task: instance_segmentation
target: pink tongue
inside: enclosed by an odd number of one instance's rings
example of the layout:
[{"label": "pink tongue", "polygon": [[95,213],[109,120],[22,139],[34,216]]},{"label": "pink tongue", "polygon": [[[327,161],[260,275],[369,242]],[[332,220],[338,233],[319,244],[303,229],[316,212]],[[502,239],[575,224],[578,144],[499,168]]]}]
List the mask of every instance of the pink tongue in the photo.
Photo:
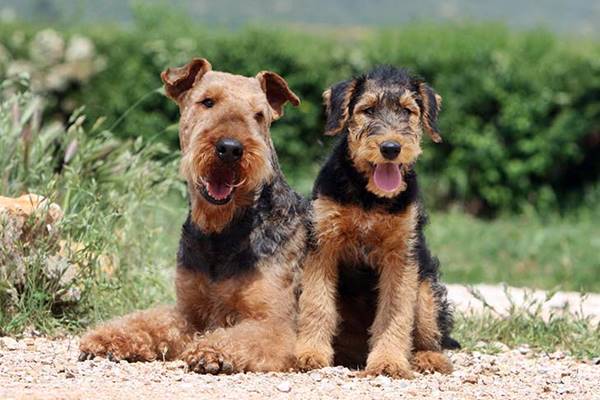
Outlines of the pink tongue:
[{"label": "pink tongue", "polygon": [[402,178],[400,170],[399,165],[391,163],[386,163],[382,164],[377,164],[374,173],[374,182],[377,187],[382,190],[388,192],[393,192],[399,188],[402,182]]},{"label": "pink tongue", "polygon": [[233,188],[225,183],[209,183],[207,188],[210,195],[214,198],[218,200],[220,200],[224,199],[231,194]]}]

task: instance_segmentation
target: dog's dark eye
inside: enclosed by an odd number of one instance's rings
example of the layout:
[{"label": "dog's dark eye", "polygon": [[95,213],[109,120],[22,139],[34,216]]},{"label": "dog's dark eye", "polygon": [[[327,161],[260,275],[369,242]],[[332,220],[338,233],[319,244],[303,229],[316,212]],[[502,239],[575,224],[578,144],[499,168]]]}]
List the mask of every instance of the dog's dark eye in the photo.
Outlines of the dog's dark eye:
[{"label": "dog's dark eye", "polygon": [[407,107],[401,107],[401,112],[406,115],[409,115],[413,113],[413,110]]},{"label": "dog's dark eye", "polygon": [[257,112],[254,117],[257,122],[262,123],[264,119],[264,113],[262,112]]},{"label": "dog's dark eye", "polygon": [[374,115],[375,110],[374,107],[369,107],[365,109],[362,112],[367,115],[370,116]]},{"label": "dog's dark eye", "polygon": [[213,107],[215,103],[213,99],[209,98],[208,98],[201,100],[199,103],[206,107],[207,108],[211,108]]}]

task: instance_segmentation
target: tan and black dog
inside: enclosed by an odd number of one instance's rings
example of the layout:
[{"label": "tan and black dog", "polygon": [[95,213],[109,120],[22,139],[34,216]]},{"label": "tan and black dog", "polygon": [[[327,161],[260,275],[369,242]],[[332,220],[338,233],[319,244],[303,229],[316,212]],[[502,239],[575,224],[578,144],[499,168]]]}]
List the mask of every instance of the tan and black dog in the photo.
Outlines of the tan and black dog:
[{"label": "tan and black dog", "polygon": [[412,370],[450,372],[453,366],[441,350],[460,346],[449,335],[452,325],[452,316],[446,297],[446,290],[439,280],[438,262],[428,251],[423,232],[426,215],[419,197],[416,174],[413,167],[421,151],[420,145],[423,127],[435,142],[442,140],[435,125],[442,100],[426,83],[412,77],[404,70],[391,67],[379,67],[365,75],[336,84],[324,93],[327,116],[326,134],[341,136],[317,178],[313,193],[314,246],[305,261],[303,277],[303,291],[300,298],[299,341],[297,345],[298,368],[305,370],[327,366],[333,363],[356,367],[365,366],[365,375],[385,374],[394,377],[411,378]]},{"label": "tan and black dog", "polygon": [[279,75],[266,70],[251,78],[214,71],[206,59],[195,59],[183,67],[168,69],[162,73],[166,94],[178,104],[181,115],[179,133],[182,154],[181,171],[187,181],[190,204],[189,217],[183,226],[177,260],[176,287],[177,305],[137,312],[106,323],[87,333],[80,342],[81,360],[101,356],[116,360],[147,361],[158,359],[183,359],[193,371],[204,373],[228,373],[246,371],[282,371],[293,367],[300,264],[306,252],[308,202],[292,190],[285,181],[279,166],[269,131],[271,123],[282,116],[285,102],[299,105],[298,98]]}]

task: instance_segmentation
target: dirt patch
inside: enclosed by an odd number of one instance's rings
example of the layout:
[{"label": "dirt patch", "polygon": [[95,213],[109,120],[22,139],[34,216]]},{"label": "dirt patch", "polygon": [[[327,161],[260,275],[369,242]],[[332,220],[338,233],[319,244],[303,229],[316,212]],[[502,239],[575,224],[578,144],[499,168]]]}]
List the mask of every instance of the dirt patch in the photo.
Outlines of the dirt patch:
[{"label": "dirt patch", "polygon": [[470,398],[474,399],[493,398],[533,399],[546,398],[600,399],[597,385],[600,380],[600,366],[575,360],[562,353],[535,355],[525,347],[495,355],[460,352],[450,354],[455,366],[455,372],[449,376],[435,375],[422,375],[411,381],[394,380],[384,377],[365,379],[356,377],[354,372],[344,368],[330,368],[303,374],[296,373],[240,374],[229,376],[211,376],[188,373],[182,362],[116,363],[101,359],[77,363],[78,338],[51,340],[44,338],[28,338],[20,340],[0,338],[0,399],[80,399],[95,398],[118,399],[145,398],[176,399],[233,399],[294,398],[303,399],[344,398],[363,399]]}]

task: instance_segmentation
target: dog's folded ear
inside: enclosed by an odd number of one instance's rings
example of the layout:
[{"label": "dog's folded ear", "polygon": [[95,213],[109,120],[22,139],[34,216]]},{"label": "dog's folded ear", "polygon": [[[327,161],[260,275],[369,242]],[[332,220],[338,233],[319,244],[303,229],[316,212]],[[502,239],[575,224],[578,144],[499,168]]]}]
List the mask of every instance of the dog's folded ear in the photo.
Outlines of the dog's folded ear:
[{"label": "dog's folded ear", "polygon": [[326,120],[325,135],[333,136],[342,132],[348,121],[350,114],[350,101],[354,93],[356,85],[356,79],[351,79],[335,84],[323,93],[323,99],[326,110]]},{"label": "dog's folded ear", "polygon": [[297,95],[292,92],[287,83],[282,77],[275,73],[270,71],[262,71],[255,75],[260,84],[262,89],[266,95],[269,104],[273,112],[273,120],[279,119],[283,114],[283,107],[288,100],[292,105],[297,106],[300,104],[300,100]]},{"label": "dog's folded ear", "polygon": [[201,79],[205,73],[212,70],[212,66],[206,59],[200,58],[195,58],[182,67],[168,68],[161,73],[161,78],[164,84],[165,91],[166,95],[178,103],[180,102],[182,95],[193,87],[194,83]]},{"label": "dog's folded ear", "polygon": [[423,82],[418,83],[418,90],[421,101],[421,119],[424,128],[434,142],[440,143],[442,140],[437,124],[438,117],[440,109],[441,109],[442,97],[438,94],[429,86]]}]

